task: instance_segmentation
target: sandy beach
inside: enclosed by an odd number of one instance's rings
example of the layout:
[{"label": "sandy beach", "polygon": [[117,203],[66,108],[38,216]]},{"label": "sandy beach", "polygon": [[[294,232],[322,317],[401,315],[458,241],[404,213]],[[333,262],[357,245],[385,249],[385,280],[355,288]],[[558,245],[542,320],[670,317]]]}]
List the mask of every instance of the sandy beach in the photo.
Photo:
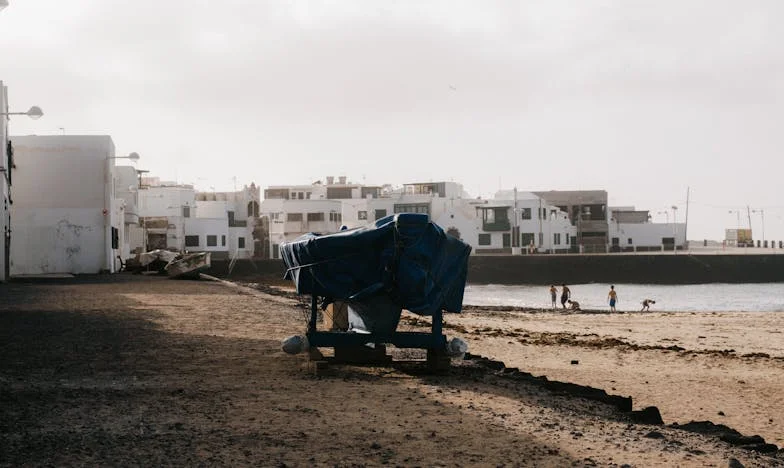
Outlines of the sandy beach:
[{"label": "sandy beach", "polygon": [[[702,403],[707,419],[731,425],[746,435],[760,434],[770,443],[782,439],[776,429],[781,415],[773,412],[781,379],[781,361],[772,357],[734,357],[650,348],[656,340],[644,331],[619,333],[617,338],[639,344],[586,344],[595,339],[608,341],[606,330],[636,330],[644,320],[656,320],[666,330],[668,314],[641,316],[572,315],[478,311],[448,316],[447,335],[467,338],[474,353],[501,360],[525,373],[475,359],[456,361],[446,375],[429,375],[415,353],[390,352],[399,360],[386,366],[331,365],[314,375],[305,354],[290,356],[280,351],[280,339],[304,330],[302,308],[296,300],[236,286],[204,281],[174,281],[163,278],[119,275],[57,282],[0,285],[0,431],[0,466],[146,465],[204,466],[729,466],[733,459],[747,466],[783,466],[782,453],[762,453],[723,442],[716,437],[687,431],[669,424],[701,417],[679,401],[697,394],[706,403],[717,389],[729,392],[721,405]],[[553,390],[524,372],[572,383],[592,382],[612,394],[633,395],[635,406],[659,405],[666,425],[641,424],[614,406]],[[764,416],[774,422],[767,424],[734,413],[756,408],[728,402],[739,379],[745,379],[743,400],[772,405]],[[684,392],[680,383],[659,394],[657,381],[680,372],[695,379]],[[664,334],[685,348],[690,334]],[[407,315],[404,328],[422,327],[420,318]],[[728,336],[719,320],[715,320],[717,333]],[[647,387],[639,381],[644,374],[652,376]],[[714,387],[699,386],[702,379]]]}]

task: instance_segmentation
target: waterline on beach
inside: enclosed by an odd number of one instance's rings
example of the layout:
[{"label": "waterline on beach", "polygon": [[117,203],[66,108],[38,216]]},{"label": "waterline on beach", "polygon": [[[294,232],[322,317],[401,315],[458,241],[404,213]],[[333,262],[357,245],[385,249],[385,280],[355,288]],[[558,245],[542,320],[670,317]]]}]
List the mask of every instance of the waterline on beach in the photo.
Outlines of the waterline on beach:
[{"label": "waterline on beach", "polygon": [[[640,311],[642,299],[648,298],[656,301],[650,310],[688,312],[739,311],[758,312],[777,312],[784,311],[784,283],[723,284],[715,283],[695,285],[659,285],[615,284],[615,288],[618,293],[617,310],[622,311]],[[463,304],[481,306],[512,306],[532,308],[550,308],[549,286],[531,285],[477,285],[467,284]],[[607,295],[611,284],[585,284],[567,285],[571,291],[572,299],[578,301],[583,309],[609,309]],[[559,292],[559,308],[560,306],[560,285],[556,285]]]}]

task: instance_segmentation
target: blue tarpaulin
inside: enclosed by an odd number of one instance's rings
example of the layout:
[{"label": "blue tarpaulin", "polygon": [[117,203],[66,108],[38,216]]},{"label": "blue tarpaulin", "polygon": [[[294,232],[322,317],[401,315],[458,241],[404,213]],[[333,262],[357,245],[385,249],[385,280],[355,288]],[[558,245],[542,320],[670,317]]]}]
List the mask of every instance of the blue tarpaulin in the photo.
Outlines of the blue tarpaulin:
[{"label": "blue tarpaulin", "polygon": [[287,267],[286,278],[294,280],[298,294],[312,294],[332,300],[357,301],[383,293],[409,311],[423,315],[431,315],[438,310],[461,312],[469,256],[472,248],[458,239],[448,235],[425,214],[401,213],[380,219],[373,224],[359,228],[326,235],[306,234],[295,240],[281,245],[281,254]]}]

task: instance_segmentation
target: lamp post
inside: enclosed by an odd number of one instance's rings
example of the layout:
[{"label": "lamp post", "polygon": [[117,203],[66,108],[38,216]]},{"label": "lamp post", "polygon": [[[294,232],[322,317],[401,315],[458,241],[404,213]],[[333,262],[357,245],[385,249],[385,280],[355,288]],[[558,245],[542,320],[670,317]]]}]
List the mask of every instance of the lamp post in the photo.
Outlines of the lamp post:
[{"label": "lamp post", "polygon": [[760,213],[761,217],[762,227],[762,236],[763,246],[765,243],[765,235],[764,212],[763,208],[758,210],[752,210],[753,213]]},{"label": "lamp post", "polygon": [[1,116],[26,115],[32,119],[36,120],[40,118],[44,115],[42,109],[37,106],[32,106],[28,111],[24,112],[4,112],[0,113],[0,117]]},{"label": "lamp post", "polygon": [[671,207],[673,211],[673,216],[674,236],[674,253],[677,253],[677,211],[678,207],[674,205]]}]

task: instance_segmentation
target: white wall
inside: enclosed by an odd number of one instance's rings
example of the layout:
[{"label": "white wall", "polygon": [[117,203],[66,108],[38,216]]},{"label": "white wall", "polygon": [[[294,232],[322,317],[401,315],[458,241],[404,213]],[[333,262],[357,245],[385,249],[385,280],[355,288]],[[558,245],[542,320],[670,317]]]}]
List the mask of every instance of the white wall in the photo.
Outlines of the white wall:
[{"label": "white wall", "polygon": [[194,209],[195,205],[195,191],[192,187],[178,186],[160,186],[158,187],[143,187],[138,191],[139,205],[139,215],[142,217],[175,216],[182,216],[183,212],[182,206],[187,206],[191,207],[191,217],[195,217]]},{"label": "white wall", "polygon": [[[0,116],[0,226],[0,282],[7,280],[6,275],[6,256],[11,254],[7,250],[6,241],[6,237],[10,235],[10,205],[9,200],[10,188],[8,184],[9,171],[12,169],[7,167],[8,157],[6,152],[8,141],[8,116]],[[7,86],[6,88],[0,80],[0,113],[8,113],[7,98]]]},{"label": "white wall", "polygon": [[[192,236],[194,235],[199,237],[199,245],[184,247],[187,251],[228,251],[229,231],[228,225],[225,219],[205,218],[189,218],[185,220],[185,236]],[[216,246],[207,246],[207,235],[212,235],[216,236]],[[226,243],[222,242],[225,237]]]},{"label": "white wall", "polygon": [[[676,244],[679,246],[684,246],[686,241],[685,236],[686,223],[623,223],[609,222],[609,236],[610,242],[613,237],[619,237],[619,245],[622,249],[630,247],[658,247],[662,245],[662,238],[669,237],[675,237]],[[627,243],[630,237],[632,240],[632,244]]]},{"label": "white wall", "polygon": [[[195,217],[202,218],[220,218],[227,219],[227,201],[196,201]],[[194,216],[192,212],[191,216]]]},{"label": "white wall", "polygon": [[110,136],[27,136],[15,137],[14,203],[11,209],[11,216],[14,223],[11,253],[11,274],[72,273],[97,273],[103,270],[114,271],[114,258],[118,253],[111,248],[111,226],[121,228],[122,220],[116,219],[117,213],[112,204],[111,171],[115,149]]}]

